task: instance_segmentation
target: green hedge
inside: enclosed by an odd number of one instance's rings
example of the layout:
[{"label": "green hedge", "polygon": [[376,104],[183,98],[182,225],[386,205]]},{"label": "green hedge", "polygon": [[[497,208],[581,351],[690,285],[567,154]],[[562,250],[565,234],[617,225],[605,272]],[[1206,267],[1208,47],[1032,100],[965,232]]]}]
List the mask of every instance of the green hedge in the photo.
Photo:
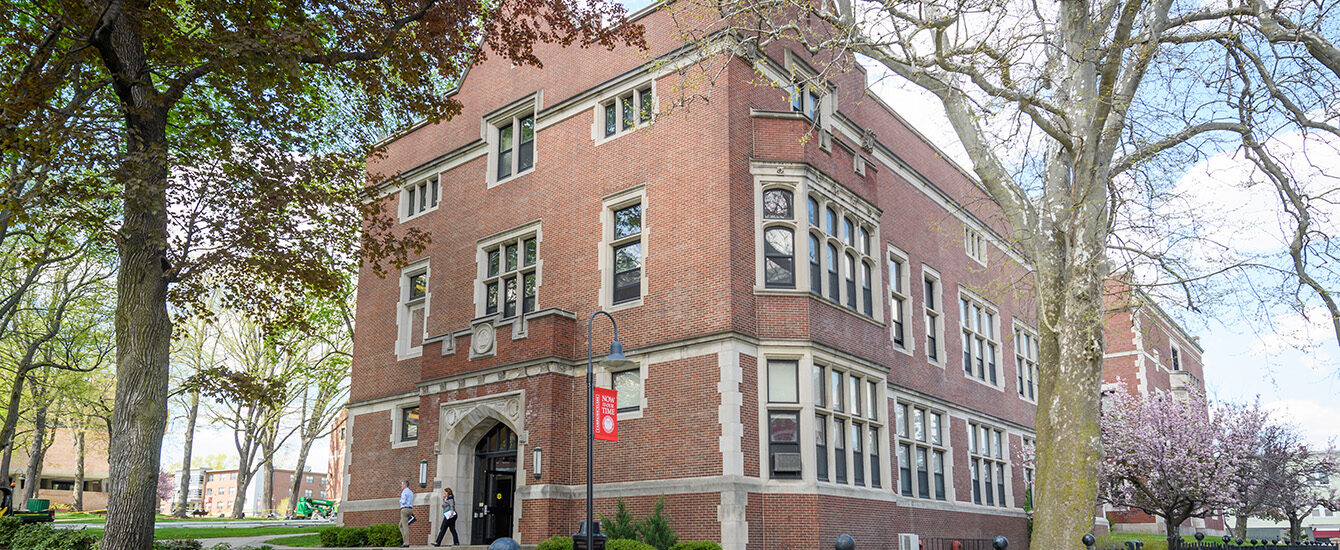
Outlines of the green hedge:
[{"label": "green hedge", "polygon": [[607,540],[606,547],[607,550],[657,550],[653,546],[638,541],[626,539],[617,539],[613,540]]},{"label": "green hedge", "polygon": [[676,543],[670,550],[722,550],[721,544],[711,541],[685,541]]},{"label": "green hedge", "polygon": [[402,543],[398,525],[394,524],[379,524],[366,527],[332,527],[321,530],[319,534],[321,545],[325,547],[399,547]]},{"label": "green hedge", "polygon": [[169,540],[155,541],[153,548],[155,550],[203,550],[203,545],[198,540],[190,539],[177,539],[175,540]]},{"label": "green hedge", "polygon": [[573,542],[572,538],[564,536],[555,536],[541,542],[537,547],[536,550],[573,550]]},{"label": "green hedge", "polygon": [[101,533],[92,531],[67,529],[54,529],[44,524],[29,524],[21,527],[15,531],[9,541],[9,550],[97,550]]},{"label": "green hedge", "polygon": [[14,516],[0,517],[0,547],[8,547],[17,531],[23,526],[22,520]]}]

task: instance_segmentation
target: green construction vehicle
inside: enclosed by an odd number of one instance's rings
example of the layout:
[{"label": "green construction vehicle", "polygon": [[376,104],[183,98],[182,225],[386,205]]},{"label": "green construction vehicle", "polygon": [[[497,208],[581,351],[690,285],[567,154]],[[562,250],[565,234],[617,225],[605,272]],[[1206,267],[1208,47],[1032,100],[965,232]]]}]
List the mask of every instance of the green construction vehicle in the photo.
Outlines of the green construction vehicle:
[{"label": "green construction vehicle", "polygon": [[316,499],[309,497],[300,497],[296,505],[294,512],[294,519],[316,519],[332,517],[336,511],[338,502],[333,500],[321,499]]},{"label": "green construction vehicle", "polygon": [[24,524],[29,523],[50,522],[54,520],[54,510],[50,509],[37,511],[17,510],[13,509],[12,504],[12,487],[0,487],[0,517],[5,517],[12,516],[21,519]]}]

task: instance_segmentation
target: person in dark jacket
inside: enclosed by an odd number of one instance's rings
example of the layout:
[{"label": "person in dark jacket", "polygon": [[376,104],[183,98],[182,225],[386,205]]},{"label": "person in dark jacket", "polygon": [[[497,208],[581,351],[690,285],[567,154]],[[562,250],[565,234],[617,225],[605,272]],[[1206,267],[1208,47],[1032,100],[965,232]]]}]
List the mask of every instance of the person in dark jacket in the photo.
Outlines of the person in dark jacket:
[{"label": "person in dark jacket", "polygon": [[442,506],[444,520],[441,526],[435,542],[432,546],[440,547],[444,534],[450,529],[452,536],[452,546],[460,545],[456,529],[457,514],[455,504],[454,494],[451,488],[444,488],[444,498]]}]

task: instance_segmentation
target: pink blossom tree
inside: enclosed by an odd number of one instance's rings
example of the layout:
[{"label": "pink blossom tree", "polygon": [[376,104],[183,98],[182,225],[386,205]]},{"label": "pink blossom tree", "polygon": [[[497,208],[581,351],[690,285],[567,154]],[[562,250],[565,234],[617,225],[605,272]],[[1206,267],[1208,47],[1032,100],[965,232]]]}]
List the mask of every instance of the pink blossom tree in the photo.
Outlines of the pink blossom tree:
[{"label": "pink blossom tree", "polygon": [[1330,487],[1330,479],[1340,473],[1340,466],[1333,448],[1319,453],[1300,437],[1280,450],[1265,481],[1269,488],[1261,517],[1289,523],[1289,537],[1291,541],[1300,541],[1302,520],[1318,508],[1340,509],[1340,493]]},{"label": "pink blossom tree", "polygon": [[1273,420],[1270,414],[1257,401],[1238,410],[1234,421],[1225,427],[1249,442],[1246,454],[1233,481],[1233,488],[1230,496],[1232,501],[1225,511],[1236,518],[1236,523],[1232,528],[1233,536],[1245,539],[1248,518],[1261,516],[1268,504],[1267,500],[1274,492],[1273,481],[1281,461],[1302,437],[1297,426]]},{"label": "pink blossom tree", "polygon": [[166,471],[160,470],[157,480],[156,496],[159,502],[165,501],[171,498],[175,486],[174,477],[172,473]]},{"label": "pink blossom tree", "polygon": [[1103,404],[1101,428],[1104,457],[1099,497],[1113,505],[1133,508],[1163,518],[1170,541],[1176,536],[1178,527],[1187,519],[1207,516],[1232,504],[1231,495],[1241,467],[1250,450],[1251,435],[1247,430],[1229,429],[1241,424],[1244,408],[1210,404],[1202,393],[1194,392],[1184,399],[1175,398],[1171,393],[1157,390],[1147,397],[1133,396],[1121,390]]}]

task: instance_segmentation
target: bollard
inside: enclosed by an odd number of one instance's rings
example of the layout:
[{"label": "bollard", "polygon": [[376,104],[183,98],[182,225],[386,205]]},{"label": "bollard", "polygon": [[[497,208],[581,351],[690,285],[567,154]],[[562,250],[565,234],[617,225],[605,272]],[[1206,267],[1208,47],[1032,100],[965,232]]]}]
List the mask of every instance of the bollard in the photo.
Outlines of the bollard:
[{"label": "bollard", "polygon": [[1235,541],[1238,546],[1242,546],[1244,541],[1243,540],[1242,538],[1237,538]]},{"label": "bollard", "polygon": [[1007,538],[1003,536],[998,536],[993,539],[992,545],[993,549],[998,550],[1004,550],[1008,548],[1009,542]]},{"label": "bollard", "polygon": [[847,534],[841,534],[836,539],[834,548],[837,550],[855,550],[856,545],[853,538]]},{"label": "bollard", "polygon": [[1224,545],[1228,545],[1229,544],[1231,540],[1231,536],[1226,534],[1222,536],[1222,540]]},{"label": "bollard", "polygon": [[1082,543],[1085,545],[1087,549],[1092,550],[1096,542],[1095,537],[1091,534],[1085,534],[1082,538]]},{"label": "bollard", "polygon": [[1196,532],[1195,534],[1194,532],[1194,537],[1197,541],[1198,543],[1203,541],[1204,537],[1205,539],[1205,534],[1201,532]]},{"label": "bollard", "polygon": [[488,546],[488,550],[521,550],[519,544],[513,539],[508,537],[504,537],[495,540]]}]

